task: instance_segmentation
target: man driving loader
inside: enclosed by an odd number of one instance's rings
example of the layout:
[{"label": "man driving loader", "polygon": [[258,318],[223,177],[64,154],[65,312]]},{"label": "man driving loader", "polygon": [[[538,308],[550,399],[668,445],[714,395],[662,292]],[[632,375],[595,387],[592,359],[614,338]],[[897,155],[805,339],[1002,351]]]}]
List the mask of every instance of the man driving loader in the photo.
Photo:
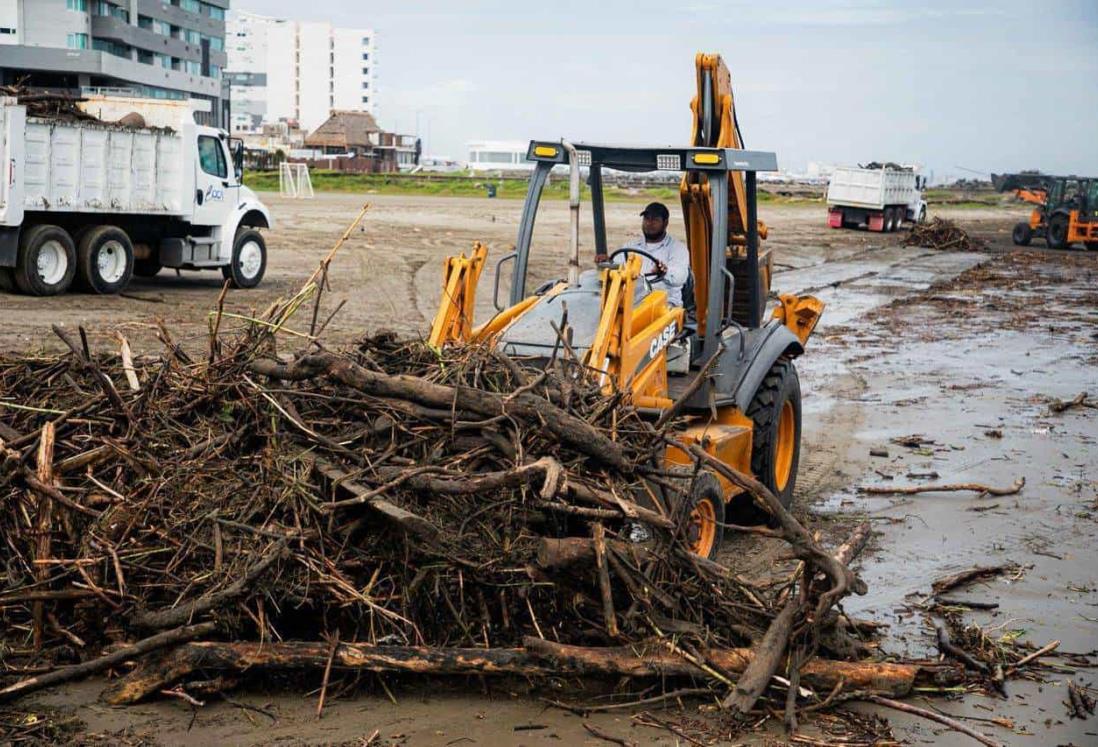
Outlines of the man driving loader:
[{"label": "man driving loader", "polygon": [[[689,251],[685,244],[668,234],[669,210],[663,203],[651,202],[640,214],[642,218],[642,237],[622,248],[642,252],[642,273],[649,275],[652,287],[666,290],[669,306],[683,307],[683,289],[690,277],[690,262]],[[607,262],[607,255],[597,255],[596,262]]]}]

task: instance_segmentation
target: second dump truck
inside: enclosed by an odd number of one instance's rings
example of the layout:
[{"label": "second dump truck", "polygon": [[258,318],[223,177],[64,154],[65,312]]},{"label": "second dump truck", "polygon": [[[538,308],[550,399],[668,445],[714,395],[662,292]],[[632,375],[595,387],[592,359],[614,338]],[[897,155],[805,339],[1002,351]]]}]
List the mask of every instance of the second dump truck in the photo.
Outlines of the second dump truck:
[{"label": "second dump truck", "polygon": [[926,203],[922,195],[924,180],[911,169],[890,164],[882,166],[874,164],[867,168],[837,168],[830,179],[827,192],[828,220],[832,228],[857,227],[864,224],[870,231],[891,232],[899,229],[905,221],[923,223],[926,218]]}]

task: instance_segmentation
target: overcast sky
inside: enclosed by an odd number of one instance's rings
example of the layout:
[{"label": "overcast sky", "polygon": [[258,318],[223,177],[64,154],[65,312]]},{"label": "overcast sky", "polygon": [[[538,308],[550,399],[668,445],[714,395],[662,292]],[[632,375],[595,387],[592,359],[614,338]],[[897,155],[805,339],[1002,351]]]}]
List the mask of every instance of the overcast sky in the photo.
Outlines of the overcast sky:
[{"label": "overcast sky", "polygon": [[886,160],[923,163],[938,178],[969,175],[957,166],[984,172],[1037,168],[1054,173],[1098,174],[1098,4],[1096,0],[972,2],[742,2],[613,0],[550,3],[515,0],[310,0],[233,0],[232,7],[277,16],[376,30],[379,115],[383,128],[414,133],[417,123],[428,153],[464,158],[466,141],[484,139],[568,138],[600,142],[679,143],[689,137],[694,52],[720,52],[731,70],[740,124],[748,147],[776,151],[782,168],[801,170],[808,161],[844,163]]}]

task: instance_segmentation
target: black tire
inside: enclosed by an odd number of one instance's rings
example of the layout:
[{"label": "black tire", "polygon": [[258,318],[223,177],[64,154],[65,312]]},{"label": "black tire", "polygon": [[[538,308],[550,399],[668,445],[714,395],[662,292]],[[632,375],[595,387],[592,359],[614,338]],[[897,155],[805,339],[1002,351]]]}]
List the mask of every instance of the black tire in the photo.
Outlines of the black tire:
[{"label": "black tire", "polygon": [[[789,507],[792,502],[798,468],[801,432],[801,395],[798,376],[792,360],[779,360],[772,366],[749,405],[746,414],[754,423],[751,460],[751,469],[754,476],[775,494],[783,506]],[[769,519],[768,514],[756,504],[750,496],[740,495],[732,503],[734,517],[745,522],[759,523]],[[782,459],[779,453],[779,433],[783,408],[789,402],[792,431],[791,452]],[[784,472],[784,482],[778,472]]]},{"label": "black tire", "polygon": [[16,287],[12,268],[4,267],[0,267],[0,291],[12,293],[16,291]]},{"label": "black tire", "polygon": [[23,294],[38,296],[56,295],[65,292],[71,285],[76,272],[76,253],[71,236],[63,229],[54,225],[36,225],[24,230],[21,235],[16,267],[13,274],[16,285]]},{"label": "black tire", "polygon": [[1025,222],[1019,222],[1014,227],[1012,231],[1012,240],[1015,245],[1020,246],[1029,246],[1033,237],[1033,231],[1029,224]]},{"label": "black tire", "polygon": [[89,228],[81,235],[77,250],[77,277],[81,288],[89,292],[106,295],[116,294],[128,286],[134,271],[134,261],[132,244],[126,232],[116,226],[100,225]]},{"label": "black tire", "polygon": [[927,217],[927,212],[925,207],[921,207],[917,222],[920,224],[925,224]]},{"label": "black tire", "polygon": [[892,208],[886,208],[884,211],[884,219],[883,232],[888,233],[893,232],[895,228],[894,219],[894,214]]},{"label": "black tire", "polygon": [[[716,477],[708,471],[699,471],[690,486],[688,502],[677,515],[686,523],[686,541],[692,550],[700,556],[711,560],[715,558],[723,540],[725,517],[725,503],[722,488]],[[697,547],[704,536],[708,547]],[[703,532],[702,521],[706,525]]]},{"label": "black tire", "polygon": [[1098,241],[1088,241],[1084,243],[1085,248],[1090,251],[1098,251]]},{"label": "black tire", "polygon": [[133,274],[139,277],[146,278],[150,278],[156,276],[163,267],[157,259],[151,258],[149,259],[135,259]]},{"label": "black tire", "polygon": [[1049,220],[1048,227],[1046,231],[1046,242],[1049,247],[1055,249],[1066,249],[1069,245],[1067,239],[1069,223],[1069,219],[1067,215],[1061,214],[1055,214]]},{"label": "black tire", "polygon": [[[233,288],[252,288],[257,286],[264,276],[267,260],[267,255],[265,242],[259,231],[249,228],[240,228],[237,233],[234,241],[231,265],[222,267],[222,276],[229,280]],[[254,256],[255,247],[259,251],[258,269],[255,269]]]}]

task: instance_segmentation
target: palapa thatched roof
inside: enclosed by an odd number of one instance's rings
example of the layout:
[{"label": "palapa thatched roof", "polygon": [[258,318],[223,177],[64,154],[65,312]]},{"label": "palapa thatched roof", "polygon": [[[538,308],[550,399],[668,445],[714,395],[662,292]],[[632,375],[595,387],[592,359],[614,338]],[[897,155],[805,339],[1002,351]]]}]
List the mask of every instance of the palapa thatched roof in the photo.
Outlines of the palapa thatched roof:
[{"label": "palapa thatched roof", "polygon": [[337,111],[332,112],[329,119],[305,138],[305,145],[312,147],[336,147],[347,149],[357,146],[370,146],[372,142],[369,135],[373,133],[380,133],[381,129],[371,113],[356,111]]}]

